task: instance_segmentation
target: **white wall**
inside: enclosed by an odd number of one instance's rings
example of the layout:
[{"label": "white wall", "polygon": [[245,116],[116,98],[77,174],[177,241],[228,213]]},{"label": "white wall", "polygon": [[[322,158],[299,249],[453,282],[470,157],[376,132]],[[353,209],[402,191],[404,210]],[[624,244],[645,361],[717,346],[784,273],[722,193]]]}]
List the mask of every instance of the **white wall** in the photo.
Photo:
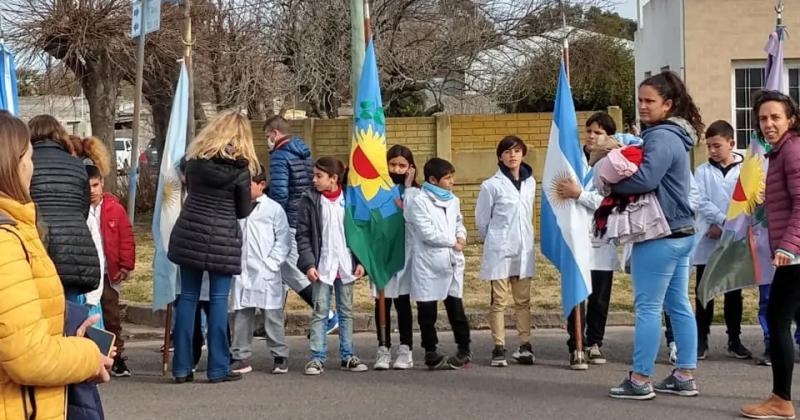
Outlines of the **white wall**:
[{"label": "white wall", "polygon": [[654,75],[659,73],[663,67],[669,66],[669,69],[676,72],[683,78],[684,74],[683,7],[683,0],[639,0],[640,15],[639,28],[635,34],[635,73],[637,86],[644,79],[645,72],[650,72]]}]

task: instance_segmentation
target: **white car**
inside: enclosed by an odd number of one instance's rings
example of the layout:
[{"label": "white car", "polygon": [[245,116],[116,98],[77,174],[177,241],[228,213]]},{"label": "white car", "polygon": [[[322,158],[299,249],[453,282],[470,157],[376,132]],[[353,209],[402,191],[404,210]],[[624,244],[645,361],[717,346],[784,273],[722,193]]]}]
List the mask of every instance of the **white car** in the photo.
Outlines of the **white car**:
[{"label": "white car", "polygon": [[132,139],[130,138],[115,138],[115,151],[117,172],[123,173],[127,171],[131,163]]}]

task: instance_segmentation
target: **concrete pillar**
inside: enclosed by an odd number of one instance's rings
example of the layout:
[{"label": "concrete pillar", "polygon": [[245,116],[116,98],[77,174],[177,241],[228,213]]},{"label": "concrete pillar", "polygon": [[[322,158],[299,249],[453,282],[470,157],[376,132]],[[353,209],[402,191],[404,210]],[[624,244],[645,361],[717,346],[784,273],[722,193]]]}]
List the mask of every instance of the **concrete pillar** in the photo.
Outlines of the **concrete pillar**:
[{"label": "concrete pillar", "polygon": [[449,114],[443,113],[439,113],[435,115],[436,127],[436,156],[444,160],[452,161],[451,125]]},{"label": "concrete pillar", "polygon": [[612,118],[616,124],[618,132],[623,132],[625,127],[624,128],[624,123],[622,111],[619,106],[607,106],[607,112]]}]

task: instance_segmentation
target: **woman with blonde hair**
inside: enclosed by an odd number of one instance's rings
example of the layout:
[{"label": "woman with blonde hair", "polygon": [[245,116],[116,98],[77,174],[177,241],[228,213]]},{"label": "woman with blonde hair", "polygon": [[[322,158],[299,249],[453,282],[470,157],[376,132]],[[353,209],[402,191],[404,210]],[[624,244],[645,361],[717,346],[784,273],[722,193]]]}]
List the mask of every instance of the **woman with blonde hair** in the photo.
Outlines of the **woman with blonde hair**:
[{"label": "woman with blonde hair", "polygon": [[93,136],[82,138],[78,136],[69,136],[74,148],[74,156],[82,160],[85,165],[91,165],[97,167],[101,174],[105,177],[110,173],[111,167],[111,158],[108,149],[102,140]]},{"label": "woman with blonde hair", "polygon": [[67,300],[77,302],[79,295],[95,290],[99,286],[101,279],[100,263],[93,239],[86,222],[89,214],[90,198],[89,180],[84,164],[74,155],[75,147],[68,134],[59,121],[50,115],[38,115],[28,122],[33,148],[34,170],[30,188],[30,195],[37,206],[43,223],[47,229],[45,244],[49,255],[55,265],[62,283]]},{"label": "woman with blonde hair", "polygon": [[[65,298],[56,270],[39,237],[36,225],[36,211],[29,193],[32,174],[34,169],[32,159],[33,150],[25,124],[5,111],[0,111],[0,343],[0,411],[5,419],[63,419],[65,415],[65,385],[92,380],[105,383],[110,379],[107,371],[113,360],[102,355],[92,341],[79,337],[63,337],[65,314]],[[90,324],[87,320],[81,329]]]},{"label": "woman with blonde hair", "polygon": [[239,380],[243,376],[230,370],[230,353],[227,337],[227,304],[232,276],[241,273],[241,258],[242,236],[237,220],[248,216],[252,208],[250,194],[250,178],[259,171],[259,163],[255,153],[250,121],[237,111],[226,111],[208,124],[190,145],[181,168],[184,174],[188,194],[171,235],[168,253],[169,260],[179,265],[181,282],[180,296],[177,301],[174,340],[173,374],[176,384],[193,380],[193,364],[192,343],[195,315],[204,273],[209,273],[209,302],[207,344],[208,348],[208,362],[207,377],[211,383]]}]

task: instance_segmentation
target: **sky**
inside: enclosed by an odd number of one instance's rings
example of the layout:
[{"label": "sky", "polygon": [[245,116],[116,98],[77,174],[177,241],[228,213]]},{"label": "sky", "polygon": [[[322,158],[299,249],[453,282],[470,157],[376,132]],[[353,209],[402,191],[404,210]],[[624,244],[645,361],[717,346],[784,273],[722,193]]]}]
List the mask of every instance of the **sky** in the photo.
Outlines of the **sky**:
[{"label": "sky", "polygon": [[637,15],[636,6],[636,0],[618,0],[618,5],[614,7],[616,11],[622,16],[629,19],[636,20]]}]

